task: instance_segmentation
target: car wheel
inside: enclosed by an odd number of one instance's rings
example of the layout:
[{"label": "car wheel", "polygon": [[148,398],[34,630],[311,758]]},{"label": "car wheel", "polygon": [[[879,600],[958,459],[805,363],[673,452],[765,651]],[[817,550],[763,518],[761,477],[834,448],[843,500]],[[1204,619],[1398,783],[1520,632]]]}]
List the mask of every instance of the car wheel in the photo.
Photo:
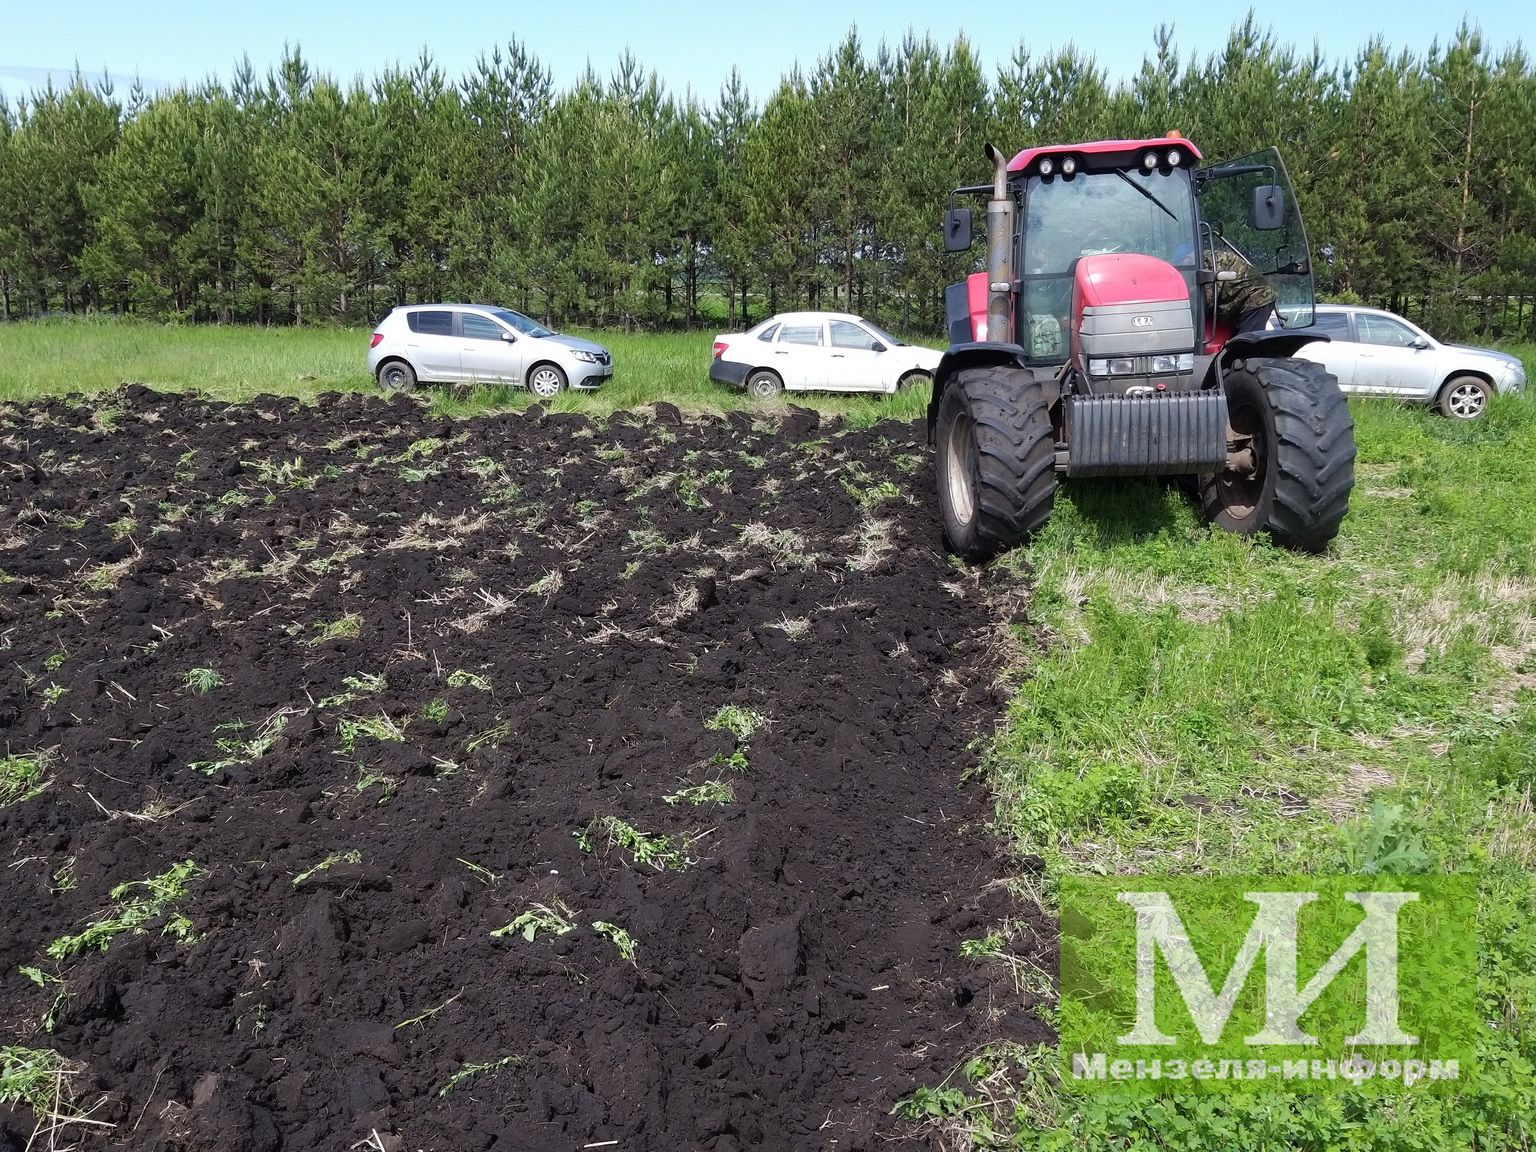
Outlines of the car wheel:
[{"label": "car wheel", "polygon": [[528,377],[528,390],[541,399],[552,399],[565,389],[567,382],[565,374],[558,366],[551,364],[540,364],[535,367]]},{"label": "car wheel", "polygon": [[1471,376],[1462,376],[1451,379],[1442,389],[1438,401],[1438,407],[1442,414],[1452,419],[1466,421],[1477,419],[1484,415],[1492,396],[1492,390],[1485,380]]},{"label": "car wheel", "polygon": [[407,362],[399,360],[391,360],[380,366],[377,373],[377,381],[381,389],[388,393],[408,393],[414,390],[417,384],[417,377],[412,367]]},{"label": "car wheel", "polygon": [[751,373],[746,380],[746,392],[753,400],[770,401],[776,399],[783,390],[782,379],[774,372],[767,369],[760,369]]},{"label": "car wheel", "polygon": [[904,374],[898,381],[897,391],[905,393],[923,384],[932,382],[932,375],[919,369]]}]

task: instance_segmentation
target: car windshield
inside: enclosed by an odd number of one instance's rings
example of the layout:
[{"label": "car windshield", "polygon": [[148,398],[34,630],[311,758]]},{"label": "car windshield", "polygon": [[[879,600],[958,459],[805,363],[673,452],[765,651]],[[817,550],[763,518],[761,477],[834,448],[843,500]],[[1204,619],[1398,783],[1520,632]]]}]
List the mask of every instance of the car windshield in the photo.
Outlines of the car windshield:
[{"label": "car windshield", "polygon": [[877,339],[884,343],[889,347],[898,347],[905,346],[904,342],[869,321],[861,321],[864,327]]},{"label": "car windshield", "polygon": [[507,309],[499,309],[492,314],[518,332],[534,338],[541,338],[554,335],[553,331],[541,325],[532,319],[517,312]]}]

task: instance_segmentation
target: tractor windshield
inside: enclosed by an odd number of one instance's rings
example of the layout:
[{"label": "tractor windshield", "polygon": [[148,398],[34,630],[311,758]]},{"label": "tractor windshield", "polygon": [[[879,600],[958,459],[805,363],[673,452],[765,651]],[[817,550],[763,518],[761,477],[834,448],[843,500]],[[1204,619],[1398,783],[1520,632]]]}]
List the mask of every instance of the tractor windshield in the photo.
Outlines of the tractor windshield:
[{"label": "tractor windshield", "polygon": [[1024,330],[1018,335],[1033,361],[1060,362],[1066,358],[1073,266],[1080,257],[1104,253],[1141,253],[1165,260],[1182,270],[1193,288],[1197,254],[1195,247],[1195,211],[1189,175],[1185,169],[1143,171],[1140,167],[1081,172],[1072,177],[1032,177],[1026,182],[1022,236],[1022,278],[1024,285]]}]

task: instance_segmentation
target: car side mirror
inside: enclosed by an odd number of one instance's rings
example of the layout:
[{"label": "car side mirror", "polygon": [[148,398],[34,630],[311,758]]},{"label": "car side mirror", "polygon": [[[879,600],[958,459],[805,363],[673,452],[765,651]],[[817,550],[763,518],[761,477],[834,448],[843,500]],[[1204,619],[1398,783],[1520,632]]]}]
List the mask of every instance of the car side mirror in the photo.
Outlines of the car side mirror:
[{"label": "car side mirror", "polygon": [[969,250],[973,241],[972,233],[973,229],[972,213],[970,208],[955,207],[947,210],[944,217],[944,247],[947,252],[960,252]]},{"label": "car side mirror", "polygon": [[1423,337],[1415,337],[1411,343],[1411,347],[1417,350],[1426,350],[1430,348],[1430,342]]},{"label": "car side mirror", "polygon": [[1275,184],[1258,186],[1253,190],[1252,199],[1251,226],[1256,230],[1261,231],[1277,230],[1285,226],[1286,219],[1286,199],[1284,186]]},{"label": "car side mirror", "polygon": [[511,343],[516,342],[517,338],[515,334],[505,331],[503,331],[501,335],[501,339],[506,342]]},{"label": "car side mirror", "polygon": [[882,353],[887,350],[886,345],[878,341],[876,341],[871,344],[871,351],[878,353]]}]

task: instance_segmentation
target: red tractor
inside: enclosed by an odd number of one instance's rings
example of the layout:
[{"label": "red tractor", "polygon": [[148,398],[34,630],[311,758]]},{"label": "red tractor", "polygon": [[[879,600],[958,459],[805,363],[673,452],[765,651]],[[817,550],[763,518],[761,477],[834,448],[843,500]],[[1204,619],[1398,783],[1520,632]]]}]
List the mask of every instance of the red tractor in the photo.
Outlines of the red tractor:
[{"label": "red tractor", "polygon": [[[946,291],[950,345],[937,370],[929,416],[946,544],[964,558],[981,561],[1021,542],[1044,526],[1051,513],[1058,477],[1170,475],[1188,479],[1210,520],[1238,534],[1266,532],[1284,546],[1317,553],[1335,536],[1349,504],[1355,454],[1352,419],[1335,377],[1293,353],[1323,336],[1312,334],[1313,280],[1305,232],[1283,162],[1274,150],[1207,167],[1191,142],[1173,134],[1166,138],[1026,149],[1009,160],[988,144],[994,183],[957,190],[957,195],[987,193],[987,268]],[[952,206],[945,215],[945,249],[962,252],[971,246],[971,209]]]}]

